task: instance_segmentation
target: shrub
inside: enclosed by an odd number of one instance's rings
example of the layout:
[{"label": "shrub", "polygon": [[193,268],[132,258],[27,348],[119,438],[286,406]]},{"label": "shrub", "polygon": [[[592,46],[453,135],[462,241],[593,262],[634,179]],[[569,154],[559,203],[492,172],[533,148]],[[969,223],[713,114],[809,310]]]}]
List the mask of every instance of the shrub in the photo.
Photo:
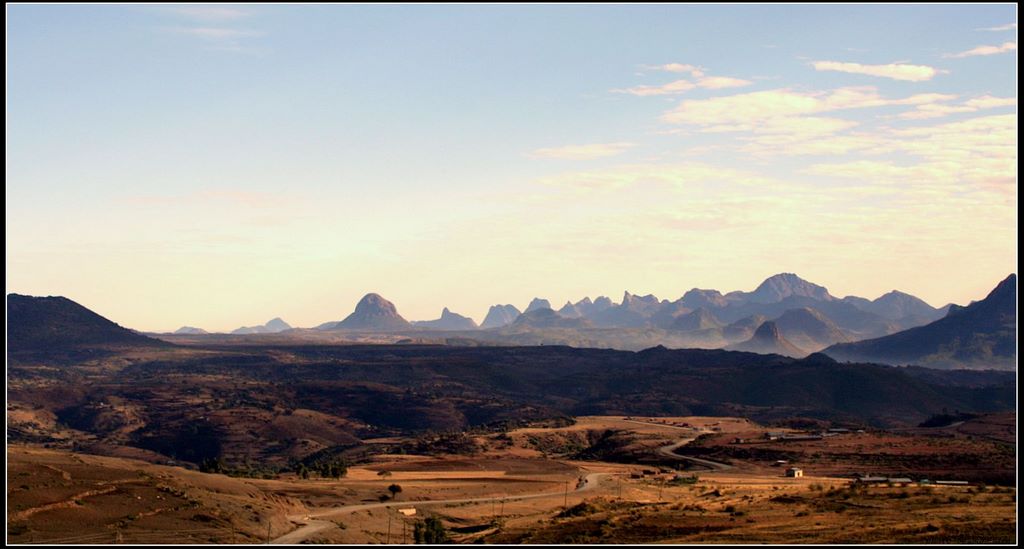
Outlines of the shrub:
[{"label": "shrub", "polygon": [[415,544],[445,544],[451,541],[446,530],[440,520],[435,517],[428,517],[427,519],[415,522],[413,529],[413,536]]}]

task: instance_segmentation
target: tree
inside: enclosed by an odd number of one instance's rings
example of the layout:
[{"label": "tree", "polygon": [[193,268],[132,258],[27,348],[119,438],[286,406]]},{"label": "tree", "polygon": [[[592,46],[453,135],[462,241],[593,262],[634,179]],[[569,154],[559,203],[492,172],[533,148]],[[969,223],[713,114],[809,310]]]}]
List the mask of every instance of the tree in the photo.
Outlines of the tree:
[{"label": "tree", "polygon": [[428,517],[427,519],[415,522],[413,532],[414,542],[417,544],[439,544],[450,543],[450,539],[445,528],[439,519],[435,517]]},{"label": "tree", "polygon": [[396,497],[397,493],[403,492],[402,491],[402,487],[399,485],[395,484],[391,484],[387,489],[391,492],[393,500]]},{"label": "tree", "polygon": [[336,460],[328,462],[321,462],[315,466],[320,475],[325,478],[341,478],[347,474],[347,464],[342,460]]}]

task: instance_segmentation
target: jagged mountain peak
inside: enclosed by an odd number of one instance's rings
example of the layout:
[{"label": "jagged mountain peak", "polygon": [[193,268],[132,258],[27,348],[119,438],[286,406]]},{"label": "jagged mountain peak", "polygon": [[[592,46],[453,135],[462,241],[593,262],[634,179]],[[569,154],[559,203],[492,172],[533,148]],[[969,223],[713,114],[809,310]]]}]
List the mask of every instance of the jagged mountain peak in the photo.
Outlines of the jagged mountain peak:
[{"label": "jagged mountain peak", "polygon": [[434,320],[422,321],[415,321],[411,324],[419,329],[444,330],[455,331],[470,330],[474,330],[478,328],[475,322],[470,318],[454,312],[444,306],[440,318]]},{"label": "jagged mountain peak", "polygon": [[536,310],[545,309],[553,310],[549,300],[535,297],[529,304],[523,314],[531,312]]},{"label": "jagged mountain peak", "polygon": [[521,314],[517,307],[510,304],[498,304],[490,307],[486,316],[480,327],[484,329],[499,328],[510,324]]},{"label": "jagged mountain peak", "polygon": [[766,321],[759,326],[749,340],[725,347],[729,350],[752,352],[762,354],[776,354],[798,358],[806,356],[806,352],[784,338],[776,323],[772,321]]},{"label": "jagged mountain peak", "polygon": [[946,316],[927,324],[882,337],[834,345],[823,351],[838,360],[920,365],[935,368],[967,368],[1012,370],[1016,368],[1016,275],[1012,274],[997,285],[985,298],[963,307],[951,306]]},{"label": "jagged mountain peak", "polygon": [[792,273],[781,273],[772,276],[763,281],[754,291],[747,295],[748,299],[757,303],[774,303],[791,296],[807,297],[824,301],[831,301],[835,299],[826,288],[807,281]]}]

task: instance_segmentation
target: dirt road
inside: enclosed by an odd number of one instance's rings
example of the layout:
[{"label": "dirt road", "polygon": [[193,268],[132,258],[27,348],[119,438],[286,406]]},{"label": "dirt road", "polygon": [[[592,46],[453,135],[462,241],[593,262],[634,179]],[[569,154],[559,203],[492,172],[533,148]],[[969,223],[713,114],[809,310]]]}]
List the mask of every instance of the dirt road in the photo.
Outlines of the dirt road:
[{"label": "dirt road", "polygon": [[[664,456],[675,459],[687,461],[714,470],[727,470],[733,467],[730,465],[705,459],[686,456],[675,453],[675,450],[693,441],[697,437],[691,437],[678,440],[671,444],[658,448],[658,453]],[[624,420],[626,421],[643,425],[662,427],[693,432],[695,430],[690,427],[681,427],[670,425],[633,420]],[[703,430],[696,431],[702,433],[709,431]]]},{"label": "dirt road", "polygon": [[732,468],[732,465],[694,457],[686,456],[675,453],[675,450],[695,440],[694,439],[683,439],[672,444],[658,448],[658,452],[662,455],[672,458],[686,461],[715,470],[727,470]]},{"label": "dirt road", "polygon": [[[503,501],[513,501],[551,497],[563,496],[565,492],[546,492],[533,494],[479,498],[448,499],[444,500],[413,501],[361,504],[342,506],[301,515],[291,515],[287,517],[291,521],[304,524],[297,529],[271,541],[272,544],[298,544],[320,532],[336,526],[334,522],[322,519],[333,518],[365,510],[382,508],[403,507],[423,507],[450,504],[471,503],[485,503]],[[598,486],[601,478],[612,473],[590,473],[584,477],[583,481],[571,492],[575,494],[592,490]]]}]

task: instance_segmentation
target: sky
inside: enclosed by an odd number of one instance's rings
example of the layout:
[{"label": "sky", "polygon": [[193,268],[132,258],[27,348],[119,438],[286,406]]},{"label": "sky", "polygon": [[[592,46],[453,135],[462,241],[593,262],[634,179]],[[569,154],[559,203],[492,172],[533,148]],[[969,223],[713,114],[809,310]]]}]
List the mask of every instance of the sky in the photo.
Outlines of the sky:
[{"label": "sky", "polygon": [[537,295],[555,304],[606,294],[618,303],[624,291],[675,300],[692,287],[750,291],[772,274],[791,271],[837,294],[873,298],[897,288],[936,306],[980,299],[1017,266],[1017,12],[1014,4],[957,5],[7,5],[6,246],[7,293],[66,296],[123,325],[146,331],[171,331],[185,324],[220,332],[278,317],[303,328],[344,318],[368,291],[386,296],[408,320],[436,319],[444,306],[481,322],[491,304],[510,303],[522,309]]}]

